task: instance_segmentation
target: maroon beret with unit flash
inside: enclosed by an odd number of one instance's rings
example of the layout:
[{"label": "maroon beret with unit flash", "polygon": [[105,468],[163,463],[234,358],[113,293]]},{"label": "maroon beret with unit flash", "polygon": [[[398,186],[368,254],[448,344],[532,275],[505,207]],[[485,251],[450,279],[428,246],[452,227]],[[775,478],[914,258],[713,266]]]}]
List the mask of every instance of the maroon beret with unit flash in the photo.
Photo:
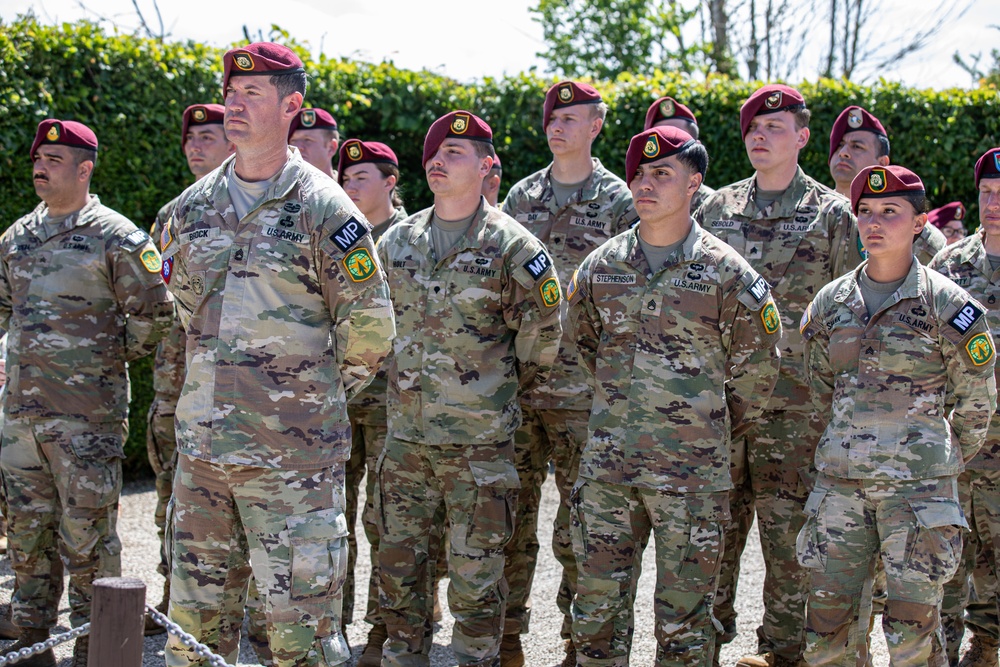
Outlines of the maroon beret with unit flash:
[{"label": "maroon beret with unit flash", "polygon": [[191,125],[202,125],[217,124],[222,125],[224,121],[225,106],[218,104],[199,104],[187,107],[183,113],[182,130],[182,147],[185,146],[187,133]]},{"label": "maroon beret with unit flash", "polygon": [[672,126],[658,126],[642,132],[636,135],[631,139],[626,156],[626,181],[629,186],[637,170],[640,165],[659,160],[677,153],[696,143],[695,139],[685,131]]},{"label": "maroon beret with unit flash", "polygon": [[573,81],[563,81],[554,85],[547,91],[544,102],[543,115],[543,130],[547,127],[551,114],[555,109],[584,104],[596,104],[602,101],[601,95],[594,87],[587,84]]},{"label": "maroon beret with unit flash", "polygon": [[928,223],[933,225],[939,229],[944,227],[947,223],[955,220],[960,221],[964,221],[965,209],[961,202],[955,201],[933,210],[928,213]]},{"label": "maroon beret with unit flash", "polygon": [[231,77],[246,75],[273,75],[287,73],[304,72],[304,65],[300,58],[289,48],[279,44],[267,42],[260,42],[229,50],[224,55],[224,70],[223,93],[224,98]]},{"label": "maroon beret with unit flash", "polygon": [[341,145],[339,152],[338,171],[338,182],[343,184],[344,172],[345,168],[358,164],[367,163],[385,163],[392,164],[398,167],[398,158],[392,149],[384,143],[376,142],[364,142],[358,139],[350,139]]},{"label": "maroon beret with unit flash", "polygon": [[689,121],[697,126],[697,120],[689,108],[670,97],[661,97],[652,104],[648,109],[645,117],[644,130],[648,130],[661,120],[676,119],[681,119]]},{"label": "maroon beret with unit flash", "polygon": [[492,169],[498,170],[502,171],[502,165],[499,156],[496,152],[493,157],[493,164],[491,168]]},{"label": "maroon beret with unit flash", "polygon": [[860,198],[867,197],[885,197],[909,194],[925,194],[924,186],[920,178],[913,172],[901,166],[895,165],[887,166],[870,166],[861,170],[854,179],[851,186],[851,195],[852,211],[857,215]]},{"label": "maroon beret with unit flash", "polygon": [[996,148],[992,148],[980,157],[975,166],[975,187],[979,187],[981,179],[986,178],[1000,178],[1000,147]]},{"label": "maroon beret with unit flash", "polygon": [[788,111],[794,112],[806,107],[804,99],[798,91],[788,86],[779,84],[771,84],[762,87],[752,94],[741,107],[740,114],[741,136],[745,139],[751,120],[756,116]]},{"label": "maroon beret with unit flash", "polygon": [[33,162],[37,148],[42,144],[61,145],[98,151],[98,140],[95,133],[84,124],[72,120],[45,119],[39,123],[34,140],[31,146],[29,155]]},{"label": "maroon beret with unit flash", "polygon": [[446,138],[450,137],[474,140],[492,144],[492,131],[489,125],[484,121],[468,111],[458,110],[445,115],[436,120],[429,128],[424,141],[422,160],[422,167],[433,156]]},{"label": "maroon beret with unit flash", "polygon": [[843,110],[834,123],[830,137],[830,150],[828,158],[828,162],[833,159],[843,137],[846,133],[861,130],[868,131],[878,135],[888,137],[886,130],[878,119],[866,110],[858,106],[849,106]]},{"label": "maroon beret with unit flash", "polygon": [[330,113],[323,109],[314,107],[308,109],[302,108],[292,121],[289,131],[289,139],[296,130],[309,130],[316,129],[337,130],[338,126],[336,121]]}]

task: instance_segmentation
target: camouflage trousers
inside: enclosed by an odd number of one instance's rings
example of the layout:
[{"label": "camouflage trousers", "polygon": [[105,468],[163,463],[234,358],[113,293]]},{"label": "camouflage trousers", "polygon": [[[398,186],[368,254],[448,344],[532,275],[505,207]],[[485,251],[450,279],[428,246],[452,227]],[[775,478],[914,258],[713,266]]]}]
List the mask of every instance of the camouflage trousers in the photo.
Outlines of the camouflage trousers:
[{"label": "camouflage trousers", "polygon": [[589,413],[575,410],[539,409],[522,405],[523,422],[515,436],[515,461],[521,485],[519,493],[514,535],[505,549],[505,564],[504,575],[510,589],[504,634],[524,634],[528,632],[531,608],[530,593],[537,563],[539,544],[537,534],[541,489],[547,476],[549,461],[554,460],[556,484],[560,498],[553,530],[552,549],[563,570],[557,596],[558,607],[563,614],[562,637],[570,638],[572,622],[571,607],[576,590],[576,565],[570,529],[571,504],[570,495],[577,478],[581,453],[586,441]]},{"label": "camouflage trousers", "polygon": [[573,491],[573,542],[578,565],[577,594],[573,604],[573,637],[579,666],[628,667],[633,625],[634,582],[640,577],[643,548],[652,532],[656,552],[657,574],[654,604],[657,667],[711,665],[718,628],[712,612],[722,554],[723,527],[729,518],[728,493],[677,494],[580,478]]},{"label": "camouflage trousers", "polygon": [[802,565],[810,570],[811,583],[808,601],[805,660],[809,666],[828,665],[851,667],[859,663],[858,645],[851,636],[851,627],[857,624],[862,589],[874,575],[875,560],[880,555],[886,572],[887,598],[882,624],[892,665],[946,666],[940,614],[944,583],[953,576],[961,555],[963,520],[955,477],[908,481],[838,479],[820,474],[806,506],[807,521],[798,535],[798,554]]},{"label": "camouflage trousers", "polygon": [[60,571],[52,562],[62,557],[69,575],[70,622],[75,627],[89,622],[93,579],[121,575],[121,544],[116,531],[118,505],[121,489],[123,448],[127,427],[125,423],[92,423],[62,419],[19,419],[7,418],[3,430],[0,467],[9,508],[8,548],[16,580],[16,590],[12,599],[12,620],[19,626],[29,628],[51,628],[56,624],[58,609],[53,603],[62,586]]},{"label": "camouflage trousers", "polygon": [[738,586],[739,564],[755,512],[765,566],[763,594],[764,612],[761,625],[757,629],[759,653],[773,652],[780,662],[793,664],[800,663],[804,646],[805,605],[808,591],[808,572],[800,566],[796,557],[795,539],[806,518],[802,511],[811,488],[816,447],[824,429],[824,424],[816,413],[789,411],[765,411],[754,427],[733,447],[737,454],[733,459],[738,469],[745,451],[745,477],[731,493],[732,520],[726,530],[724,565],[720,576],[716,615],[723,627],[720,642],[730,642],[736,635],[736,614],[733,604]]},{"label": "camouflage trousers", "polygon": [[352,440],[351,454],[345,468],[345,514],[349,528],[347,540],[348,546],[347,572],[343,592],[342,622],[346,625],[353,621],[355,597],[355,571],[358,547],[355,529],[357,521],[361,483],[365,475],[367,456],[367,442],[361,432],[363,427],[351,418]]},{"label": "camouflage trousers", "polygon": [[[340,630],[339,603],[346,567],[346,521],[343,514],[343,469],[334,468],[300,471],[215,464],[180,454],[174,489],[173,528],[174,532],[169,617],[215,651],[220,645],[220,631],[237,613],[225,605],[232,604],[230,566],[246,560],[246,554],[232,554],[234,546],[241,544],[235,533],[243,530],[253,572],[263,594],[271,650],[277,667],[304,667],[341,665],[351,657]],[[166,664],[171,667],[208,664],[171,634],[167,641]]]},{"label": "camouflage trousers", "polygon": [[[375,499],[378,494],[376,468],[387,437],[387,429],[384,420],[379,424],[361,422],[356,424],[352,413],[352,437],[355,442],[359,439],[363,440],[361,447],[365,454],[367,471],[366,484],[366,502],[362,515],[363,528],[370,545],[371,571],[369,583],[365,620],[374,626],[384,624],[379,601],[379,580],[378,553],[380,542],[380,529],[375,507]],[[439,580],[447,575],[447,550],[444,506],[442,505],[434,522],[435,536],[431,537],[429,560],[434,563],[433,568],[437,575],[429,580],[430,588],[427,599],[429,606],[427,614],[433,614],[433,594]],[[355,409],[349,406],[349,412]]]},{"label": "camouflage trousers", "polygon": [[147,457],[155,475],[155,487],[157,498],[154,520],[161,546],[161,561],[157,568],[158,572],[165,577],[169,576],[169,553],[171,548],[166,539],[167,509],[172,495],[173,479],[176,463],[176,445],[175,422],[176,397],[157,396],[152,402],[147,417]]},{"label": "camouflage trousers", "polygon": [[959,476],[959,491],[963,508],[970,530],[964,534],[963,553],[956,575],[944,586],[944,599],[941,612],[949,664],[958,665],[960,644],[966,627],[975,635],[996,641],[1000,639],[1000,618],[998,614],[998,579],[997,564],[1000,553],[1000,470],[969,469]]},{"label": "camouflage trousers", "polygon": [[397,440],[390,434],[377,467],[378,492],[374,509],[380,523],[379,569],[380,573],[380,602],[389,637],[383,649],[383,667],[428,667],[432,633],[428,594],[432,563],[432,543],[436,542],[440,507],[445,506],[449,534],[448,571],[449,576],[448,603],[455,620],[451,646],[460,666],[488,667],[497,663],[508,590],[503,575],[504,561],[503,550],[512,535],[519,480],[513,462],[513,443],[477,444],[426,445]]}]

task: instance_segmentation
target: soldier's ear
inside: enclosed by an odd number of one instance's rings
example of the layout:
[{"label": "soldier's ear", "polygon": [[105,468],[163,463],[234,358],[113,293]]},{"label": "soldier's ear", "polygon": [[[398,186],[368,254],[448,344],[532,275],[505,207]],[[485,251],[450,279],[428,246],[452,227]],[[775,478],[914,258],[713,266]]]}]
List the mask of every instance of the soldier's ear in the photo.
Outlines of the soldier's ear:
[{"label": "soldier's ear", "polygon": [[798,130],[798,138],[796,143],[796,147],[800,150],[804,148],[808,142],[810,135],[810,131],[808,127],[804,127]]}]

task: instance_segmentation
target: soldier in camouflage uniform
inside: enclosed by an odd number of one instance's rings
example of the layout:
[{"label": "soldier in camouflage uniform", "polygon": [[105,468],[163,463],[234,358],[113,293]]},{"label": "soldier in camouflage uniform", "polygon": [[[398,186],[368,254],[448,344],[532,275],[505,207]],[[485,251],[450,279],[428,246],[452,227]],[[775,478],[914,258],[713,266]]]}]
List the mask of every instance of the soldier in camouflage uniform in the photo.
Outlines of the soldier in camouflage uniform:
[{"label": "soldier in camouflage uniform", "polygon": [[[161,545],[161,560],[156,570],[165,577],[162,601],[155,608],[166,614],[169,598],[169,546],[165,540],[168,504],[172,495],[172,481],[176,460],[175,411],[184,378],[185,334],[179,323],[176,319],[168,334],[157,345],[154,360],[153,381],[154,397],[147,416],[147,455],[154,473],[157,498],[154,520]],[[195,180],[202,178],[220,165],[236,148],[226,140],[223,125],[224,106],[217,104],[196,104],[186,108],[182,116],[182,149]],[[159,238],[176,202],[176,198],[159,209],[150,233],[155,240]],[[166,631],[147,614],[145,622],[145,635],[159,634]]]},{"label": "soldier in camouflage uniform", "polygon": [[[337,123],[331,114],[325,110],[318,108],[306,109],[302,108],[293,120],[289,130],[289,144],[297,148],[305,161],[335,180],[338,180],[338,172],[332,168],[332,159],[337,156],[340,136]],[[356,551],[356,543],[352,548]]]},{"label": "soldier in camouflage uniform", "polygon": [[498,155],[494,153],[494,161],[489,173],[483,183],[482,193],[490,206],[498,207],[498,197],[502,179],[502,167],[500,159]]},{"label": "soldier in camouflage uniform", "polygon": [[[57,605],[51,605],[50,590],[62,584],[51,580],[51,560],[62,556],[70,576],[70,620],[74,628],[90,620],[91,585],[95,578],[121,575],[120,546],[116,526],[129,398],[127,363],[151,353],[172,322],[172,302],[160,276],[161,259],[148,235],[88,192],[97,156],[98,141],[92,130],[77,122],[48,119],[40,123],[31,150],[35,191],[43,201],[34,211],[16,221],[0,238],[0,327],[8,331],[7,392],[0,467],[10,512],[9,547],[17,584],[12,602],[13,622],[23,630],[16,649],[44,640],[57,619]],[[77,639],[73,665],[87,665],[87,636]],[[51,649],[18,664],[27,665],[56,665]]]},{"label": "soldier in camouflage uniform", "polygon": [[[878,118],[859,106],[849,106],[843,110],[836,120],[831,130],[828,163],[838,193],[846,197],[850,196],[851,183],[860,170],[869,166],[887,166],[890,162],[890,144],[886,130]],[[920,262],[925,264],[947,244],[947,238],[934,226],[929,224],[924,227],[914,245],[914,253]]]},{"label": "soldier in camouflage uniform", "polygon": [[829,421],[816,452],[817,479],[806,506],[807,520],[798,536],[798,560],[811,571],[805,658],[808,666],[856,664],[862,659],[850,632],[859,613],[859,599],[879,557],[884,564],[888,595],[882,621],[892,665],[946,666],[939,612],[944,584],[957,569],[966,521],[959,503],[957,476],[983,445],[996,404],[994,343],[983,306],[953,282],[920,264],[913,255],[913,239],[926,222],[927,201],[921,179],[901,166],[863,168],[852,185],[852,205],[869,258],[863,265],[823,287],[802,317],[801,331],[806,343],[806,369],[816,394],[827,402]]},{"label": "soldier in camouflage uniform", "polygon": [[934,226],[941,231],[950,246],[966,238],[967,234],[964,224],[964,219],[967,211],[965,206],[960,201],[955,201],[928,212],[928,224]]},{"label": "soldier in camouflage uniform", "polygon": [[387,269],[399,329],[388,377],[388,437],[377,471],[379,487],[376,513],[382,523],[379,556],[381,602],[388,632],[382,664],[388,667],[428,665],[432,635],[426,595],[435,518],[443,502],[449,528],[449,605],[455,621],[451,645],[460,666],[500,667],[499,650],[509,586],[504,578],[504,550],[514,527],[519,482],[512,439],[522,417],[517,397],[543,383],[556,357],[561,332],[560,317],[561,294],[557,273],[543,245],[509,217],[486,204],[480,189],[493,161],[492,132],[485,122],[468,112],[458,110],[434,121],[424,141],[423,163],[435,205],[390,228],[379,242],[379,254]]},{"label": "soldier in camouflage uniform", "polygon": [[[959,487],[970,532],[965,535],[962,558],[955,576],[945,587],[942,617],[949,663],[954,667],[997,667],[1000,644],[1000,620],[998,616],[997,564],[1000,559],[1000,417],[994,414],[985,444],[959,477]],[[995,338],[1000,329],[1000,247],[1000,148],[994,148],[984,154],[975,165],[975,182],[979,195],[979,215],[981,226],[978,232],[948,247],[936,255],[928,265],[949,278],[986,306],[986,320]],[[972,631],[971,648],[959,662],[959,650],[966,625]],[[949,221],[956,218],[954,211],[964,212],[960,204],[945,216]],[[972,573],[973,591],[970,599],[968,579]]]},{"label": "soldier in camouflage uniform", "polygon": [[[239,531],[244,532],[254,573],[264,599],[273,663],[279,667],[340,666],[351,657],[341,631],[339,598],[345,574],[347,525],[344,515],[344,464],[350,453],[347,401],[367,383],[388,352],[395,329],[384,274],[376,259],[369,225],[341,188],[286,145],[287,129],[300,107],[306,83],[302,62],[288,47],[258,42],[224,55],[225,130],[237,149],[235,156],[182,194],[160,239],[165,267],[187,337],[185,383],[177,406],[178,466],[174,489],[173,542],[170,617],[202,642],[217,649],[221,624],[233,611],[224,608],[230,551]],[[169,638],[166,659],[169,666],[205,663],[173,635]]]},{"label": "soldier in camouflage uniform", "polygon": [[739,572],[739,560],[756,510],[766,570],[763,597],[765,612],[758,631],[758,655],[743,657],[741,667],[797,665],[803,650],[804,607],[807,591],[807,572],[797,564],[794,538],[804,520],[803,508],[810,488],[813,455],[825,420],[801,373],[802,343],[794,320],[823,285],[861,262],[855,222],[847,200],[803,173],[798,166],[798,155],[809,139],[809,112],[800,93],[786,86],[768,84],[751,95],[741,108],[740,121],[748,156],[756,171],[753,177],[717,190],[693,216],[703,227],[735,248],[769,282],[783,318],[782,364],[774,392],[760,421],[744,438],[734,438],[731,459],[734,487],[729,504],[733,518],[727,530],[725,555],[715,612],[724,629],[721,642],[731,641],[736,635],[736,616],[733,608]]},{"label": "soldier in camouflage uniform", "polygon": [[[659,126],[673,126],[685,131],[695,139],[699,139],[699,128],[696,118],[689,108],[671,97],[661,97],[652,103],[647,111],[644,122],[644,131]],[[715,190],[702,183],[692,199],[691,206],[691,212],[696,211],[709,196],[715,193]]]},{"label": "soldier in camouflage uniform", "polygon": [[722,553],[723,526],[729,517],[729,441],[732,433],[741,434],[762,410],[778,376],[781,323],[767,283],[734,250],[692,222],[689,209],[706,171],[709,156],[701,144],[676,127],[656,127],[633,137],[627,152],[626,173],[640,225],[614,238],[586,257],[569,287],[570,319],[582,361],[592,377],[595,394],[578,480],[573,490],[573,541],[579,569],[577,594],[573,604],[573,637],[579,666],[627,666],[632,632],[632,600],[646,542],[651,531],[656,545],[657,579],[655,601],[656,667],[712,664],[716,634],[712,610]]},{"label": "soldier in camouflage uniform", "polygon": [[[576,665],[571,638],[571,603],[575,592],[576,566],[569,529],[570,508],[569,495],[577,476],[580,452],[583,448],[592,393],[587,375],[578,360],[574,342],[566,326],[555,366],[547,382],[521,397],[523,422],[515,437],[516,462],[521,484],[514,535],[505,550],[505,575],[510,589],[502,650],[502,667],[520,667],[525,663],[519,635],[528,633],[531,607],[530,593],[539,547],[537,528],[541,488],[547,474],[549,461],[554,459],[556,482],[560,497],[553,533],[553,550],[563,570],[556,602],[563,615],[562,637],[567,640],[565,665]],[[591,156],[591,145],[602,129],[608,108],[596,90],[589,85],[566,80],[551,87],[545,96],[543,126],[553,157],[552,164],[515,184],[508,193],[502,209],[543,242],[551,253],[561,284],[567,284],[574,270],[590,252],[637,221],[626,184]],[[560,309],[565,322],[566,303]]]}]

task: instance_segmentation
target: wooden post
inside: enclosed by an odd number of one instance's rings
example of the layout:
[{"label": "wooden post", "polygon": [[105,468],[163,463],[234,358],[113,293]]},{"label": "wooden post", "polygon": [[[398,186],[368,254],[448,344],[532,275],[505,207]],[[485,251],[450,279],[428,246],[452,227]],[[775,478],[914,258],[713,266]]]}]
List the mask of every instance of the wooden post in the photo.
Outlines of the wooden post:
[{"label": "wooden post", "polygon": [[143,654],[145,599],[146,587],[142,580],[134,578],[102,578],[94,581],[92,603],[88,667],[141,667]]}]

